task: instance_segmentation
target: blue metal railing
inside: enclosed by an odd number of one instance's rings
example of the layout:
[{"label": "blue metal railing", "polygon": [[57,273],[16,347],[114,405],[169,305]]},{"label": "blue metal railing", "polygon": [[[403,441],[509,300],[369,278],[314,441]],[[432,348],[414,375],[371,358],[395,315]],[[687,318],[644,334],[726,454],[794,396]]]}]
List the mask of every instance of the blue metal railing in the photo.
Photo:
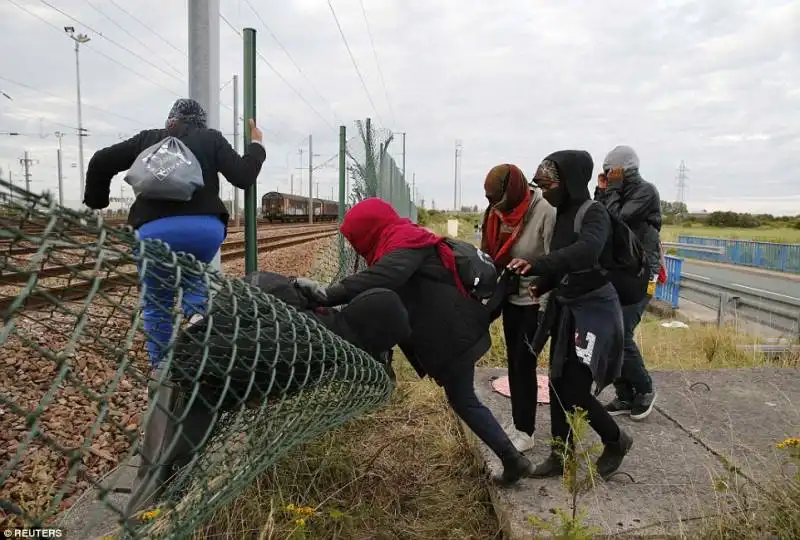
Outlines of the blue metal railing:
[{"label": "blue metal railing", "polygon": [[665,260],[667,279],[666,283],[657,283],[655,295],[655,299],[668,303],[677,310],[679,303],[680,287],[682,266],[683,258],[666,255]]},{"label": "blue metal railing", "polygon": [[678,242],[682,244],[723,247],[725,248],[725,254],[707,253],[678,249],[678,256],[716,262],[750,266],[790,273],[800,273],[800,244],[788,244],[690,236],[679,236]]}]

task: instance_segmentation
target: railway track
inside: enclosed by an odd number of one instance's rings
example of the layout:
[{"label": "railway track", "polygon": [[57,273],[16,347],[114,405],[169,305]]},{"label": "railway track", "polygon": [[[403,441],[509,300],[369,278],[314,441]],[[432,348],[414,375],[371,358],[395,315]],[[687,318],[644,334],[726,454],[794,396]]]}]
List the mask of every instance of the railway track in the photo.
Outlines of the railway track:
[{"label": "railway track", "polygon": [[[37,252],[41,247],[23,246],[19,247],[14,244],[20,243],[31,243],[23,238],[15,239],[0,239],[0,254],[10,257],[25,255],[29,255]],[[258,222],[258,230],[269,230],[273,231],[283,229],[293,229],[303,227],[318,227],[323,225],[316,224],[310,225],[307,223],[283,224],[271,224],[264,222]],[[244,227],[232,227],[227,230],[228,235],[244,233]],[[31,232],[27,229],[23,229],[24,234],[28,236],[34,237],[44,232],[43,228],[36,233]],[[68,247],[64,248],[65,252],[71,249],[84,249],[84,246],[75,246],[74,248]]]},{"label": "railway track", "polygon": [[[130,268],[130,270],[114,272],[114,260],[106,260],[100,263],[93,261],[71,265],[11,273],[0,276],[0,282],[2,286],[27,283],[33,279],[60,278],[78,282],[59,287],[43,287],[35,290],[25,297],[24,301],[17,298],[17,294],[0,297],[0,318],[11,310],[32,309],[54,303],[84,298],[92,291],[107,290],[116,286],[137,284],[139,279],[138,272],[133,266],[132,261],[126,257],[120,266]],[[336,226],[329,226],[318,230],[293,232],[276,237],[257,239],[257,249],[259,253],[268,252],[336,235]],[[222,246],[220,256],[223,261],[245,256],[245,240],[226,241]]]}]

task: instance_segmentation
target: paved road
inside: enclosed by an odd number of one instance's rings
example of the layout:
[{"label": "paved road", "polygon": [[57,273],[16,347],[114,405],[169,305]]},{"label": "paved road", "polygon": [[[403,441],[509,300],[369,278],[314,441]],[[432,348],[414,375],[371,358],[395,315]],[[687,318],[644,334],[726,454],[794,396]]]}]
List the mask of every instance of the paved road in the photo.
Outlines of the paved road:
[{"label": "paved road", "polygon": [[685,258],[682,267],[682,273],[706,278],[712,283],[727,284],[747,288],[756,294],[766,292],[776,294],[788,299],[800,300],[800,281],[749,271],[745,269],[740,270],[728,267],[699,264]]}]

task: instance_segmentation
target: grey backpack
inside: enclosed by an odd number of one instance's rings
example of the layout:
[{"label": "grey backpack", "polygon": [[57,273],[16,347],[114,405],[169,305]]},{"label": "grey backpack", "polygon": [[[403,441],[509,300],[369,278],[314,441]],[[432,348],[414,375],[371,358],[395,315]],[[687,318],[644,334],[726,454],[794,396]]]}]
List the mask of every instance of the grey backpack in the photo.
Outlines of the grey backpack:
[{"label": "grey backpack", "polygon": [[159,200],[186,202],[190,200],[196,191],[204,186],[202,170],[196,157],[193,153],[184,143],[174,136],[169,136],[161,141],[151,146],[139,154],[125,177],[125,181],[131,186],[136,197]]}]

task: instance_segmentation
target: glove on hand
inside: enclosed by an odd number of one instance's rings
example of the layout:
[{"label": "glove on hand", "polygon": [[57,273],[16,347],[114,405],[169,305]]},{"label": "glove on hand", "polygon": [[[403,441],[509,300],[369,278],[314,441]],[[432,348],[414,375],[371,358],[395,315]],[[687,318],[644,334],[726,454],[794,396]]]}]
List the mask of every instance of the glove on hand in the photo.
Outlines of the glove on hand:
[{"label": "glove on hand", "polygon": [[309,300],[317,304],[324,305],[327,300],[327,292],[326,287],[316,281],[306,278],[299,277],[295,281],[295,285],[304,296]]}]

